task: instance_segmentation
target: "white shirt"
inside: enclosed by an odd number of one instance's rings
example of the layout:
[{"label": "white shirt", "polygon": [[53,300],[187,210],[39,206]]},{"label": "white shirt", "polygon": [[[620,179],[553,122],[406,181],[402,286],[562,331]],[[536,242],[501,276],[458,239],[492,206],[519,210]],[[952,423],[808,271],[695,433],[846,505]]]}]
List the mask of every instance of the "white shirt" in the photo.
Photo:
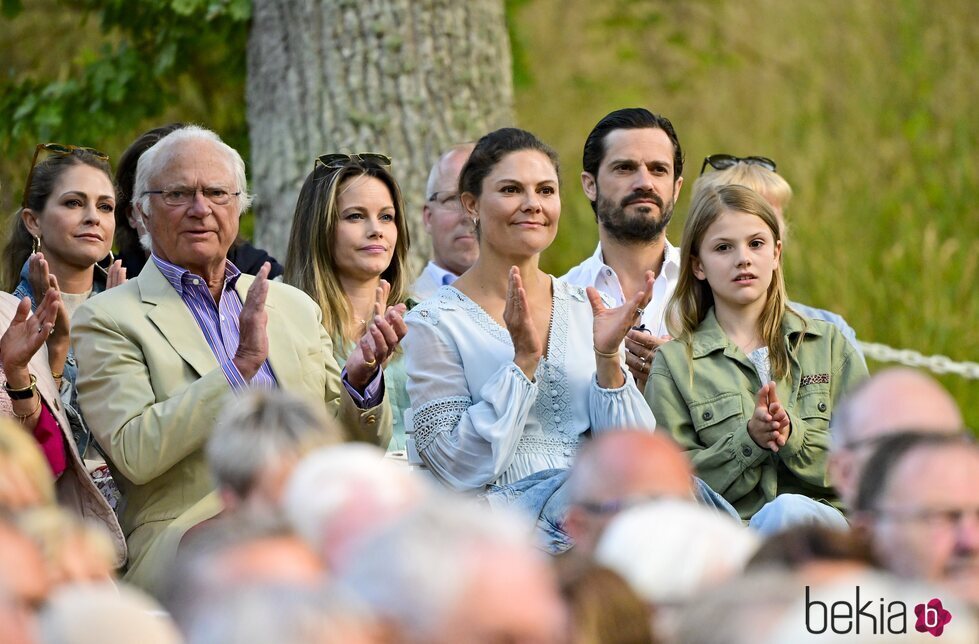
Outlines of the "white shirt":
[{"label": "white shirt", "polygon": [[[652,297],[641,319],[641,323],[655,336],[668,335],[665,320],[666,306],[676,287],[680,272],[680,250],[665,240],[665,254],[662,267],[654,282]],[[624,295],[617,275],[613,269],[604,263],[601,244],[599,243],[594,254],[566,274],[561,279],[571,284],[582,287],[592,286],[612,300],[614,306],[621,306],[626,299]]]},{"label": "white shirt", "polygon": [[593,349],[592,312],[584,290],[552,278],[554,297],[547,356],[541,360],[532,383],[513,362],[514,351],[509,333],[468,297],[452,286],[442,286],[434,297],[412,309],[405,318],[409,330],[403,341],[411,407],[405,416],[407,432],[423,461],[437,478],[456,490],[480,489],[489,483],[508,484],[545,469],[570,467],[583,433],[626,427],[655,429],[655,419],[629,372],[624,370],[626,383],[617,390],[598,387]]},{"label": "white shirt", "polygon": [[432,297],[441,286],[450,284],[459,277],[451,272],[439,266],[430,260],[422,272],[410,288],[410,293],[412,298],[420,302]]}]

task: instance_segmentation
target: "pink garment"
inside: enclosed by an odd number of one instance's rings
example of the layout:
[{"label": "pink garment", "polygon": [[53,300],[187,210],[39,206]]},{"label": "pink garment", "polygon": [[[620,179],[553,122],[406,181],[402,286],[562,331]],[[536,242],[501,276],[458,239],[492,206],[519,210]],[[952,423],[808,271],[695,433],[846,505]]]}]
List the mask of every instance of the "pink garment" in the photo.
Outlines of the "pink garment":
[{"label": "pink garment", "polygon": [[[42,395],[42,402],[40,416],[32,432],[34,437],[45,456],[56,480],[64,472],[67,466],[67,457],[62,435],[62,431],[55,416],[49,411],[47,404]],[[0,392],[0,416],[8,416],[13,418],[12,402],[5,392]],[[0,379],[7,381],[2,366],[0,366]],[[40,389],[36,395],[41,395]]]},{"label": "pink garment", "polygon": [[41,407],[40,416],[33,430],[33,434],[38,444],[46,457],[55,479],[61,476],[67,466],[66,453],[61,430],[55,418],[49,410],[45,402]]}]

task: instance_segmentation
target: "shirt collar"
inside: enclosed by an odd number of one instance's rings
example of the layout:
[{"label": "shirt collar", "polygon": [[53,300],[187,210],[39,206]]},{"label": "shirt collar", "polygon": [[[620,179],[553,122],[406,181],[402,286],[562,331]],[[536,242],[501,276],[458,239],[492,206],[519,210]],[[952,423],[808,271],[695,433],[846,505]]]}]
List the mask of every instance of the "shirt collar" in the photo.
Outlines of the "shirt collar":
[{"label": "shirt collar", "polygon": [[677,279],[680,273],[681,260],[680,256],[680,252],[678,248],[670,243],[667,238],[665,241],[665,250],[663,266],[661,272],[663,274],[672,281]]},{"label": "shirt collar", "polygon": [[[674,280],[679,276],[680,268],[680,253],[678,248],[670,243],[668,239],[665,239],[665,249],[663,266],[660,273],[665,274],[668,279]],[[601,242],[599,242],[594,253],[585,263],[587,282],[593,284],[597,280],[598,276],[603,269],[607,269],[612,270],[605,264],[601,244]]]},{"label": "shirt collar", "polygon": [[[204,278],[193,273],[187,269],[169,262],[152,253],[151,257],[154,262],[167,281],[171,284],[178,294],[182,295],[184,290],[184,284],[190,284],[195,278],[206,283]],[[242,273],[230,260],[225,259],[225,279],[224,290],[232,289]]]},{"label": "shirt collar", "polygon": [[[698,327],[693,338],[692,354],[694,358],[702,357],[716,350],[723,350],[731,344],[716,318],[713,305],[708,311],[704,319]],[[782,330],[788,341],[788,347],[794,346],[795,335],[803,332],[807,335],[822,336],[822,332],[817,325],[812,324],[793,312],[786,310],[782,320]]]},{"label": "shirt collar", "polygon": [[451,272],[439,266],[433,261],[429,261],[426,269],[433,277],[435,282],[439,285],[451,284],[459,277]]},{"label": "shirt collar", "polygon": [[585,271],[582,277],[581,283],[585,283],[593,285],[596,283],[598,277],[602,270],[608,268],[604,262],[601,245],[599,241],[594,252],[589,258],[583,262],[582,267]]}]

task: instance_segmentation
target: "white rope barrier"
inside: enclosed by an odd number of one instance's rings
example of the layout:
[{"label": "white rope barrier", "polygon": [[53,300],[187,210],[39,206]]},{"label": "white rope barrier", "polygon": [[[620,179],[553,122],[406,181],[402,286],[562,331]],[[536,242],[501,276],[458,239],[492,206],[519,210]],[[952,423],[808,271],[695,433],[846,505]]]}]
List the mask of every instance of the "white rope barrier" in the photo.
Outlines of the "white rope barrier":
[{"label": "white rope barrier", "polygon": [[956,362],[944,355],[935,355],[927,356],[909,349],[896,349],[883,344],[858,341],[861,349],[866,357],[879,362],[893,362],[916,368],[925,368],[937,374],[954,374],[969,379],[975,380],[979,379],[979,362]]}]

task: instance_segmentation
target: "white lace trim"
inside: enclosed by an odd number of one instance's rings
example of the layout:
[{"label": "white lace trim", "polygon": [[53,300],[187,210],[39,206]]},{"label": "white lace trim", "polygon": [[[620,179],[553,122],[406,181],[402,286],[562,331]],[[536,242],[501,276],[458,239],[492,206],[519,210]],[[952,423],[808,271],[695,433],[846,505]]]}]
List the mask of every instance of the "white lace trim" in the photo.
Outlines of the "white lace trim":
[{"label": "white lace trim", "polygon": [[573,457],[577,451],[580,441],[580,436],[532,434],[522,436],[517,443],[516,454],[539,454],[555,456]]},{"label": "white lace trim", "polygon": [[439,433],[450,431],[457,426],[463,415],[472,404],[471,398],[463,396],[437,399],[424,404],[411,414],[410,423],[413,432],[416,448],[420,451],[426,450],[434,440]]}]

